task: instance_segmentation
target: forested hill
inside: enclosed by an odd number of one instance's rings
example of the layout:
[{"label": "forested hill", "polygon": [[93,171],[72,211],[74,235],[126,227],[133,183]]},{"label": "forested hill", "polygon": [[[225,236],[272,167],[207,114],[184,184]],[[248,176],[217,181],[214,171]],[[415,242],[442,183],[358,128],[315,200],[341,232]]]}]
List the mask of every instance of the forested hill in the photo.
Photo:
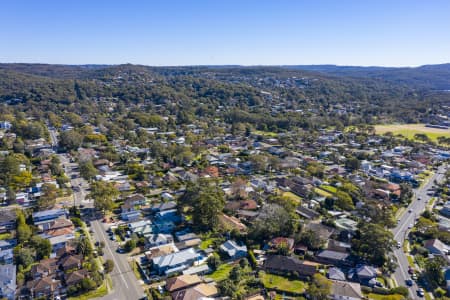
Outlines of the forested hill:
[{"label": "forested hill", "polygon": [[450,64],[441,64],[437,65],[426,65],[414,68],[404,67],[400,68],[380,67],[337,66],[335,65],[311,65],[283,66],[288,69],[319,72],[325,74],[348,77],[382,79],[394,83],[407,85],[414,88],[419,89],[446,90],[450,90]]},{"label": "forested hill", "polygon": [[[105,100],[126,106],[130,110],[146,110],[151,113],[158,113],[168,116],[176,115],[187,122],[201,118],[222,118],[226,120],[259,124],[263,122],[287,129],[297,124],[304,126],[334,124],[337,120],[344,125],[398,121],[403,122],[421,122],[428,115],[437,112],[442,105],[450,103],[450,93],[435,92],[435,87],[429,89],[426,81],[418,88],[410,83],[418,78],[413,76],[406,82],[373,76],[338,75],[322,70],[299,70],[295,67],[194,66],[186,67],[153,67],[138,65],[78,65],[16,64],[0,64],[0,101],[16,105],[16,109],[29,112],[36,117],[41,117],[49,112],[72,112],[77,114],[96,113],[105,109]],[[444,78],[445,67],[441,66],[440,72],[436,71],[436,77]],[[424,73],[433,73],[435,68],[426,65]],[[390,73],[390,69],[375,69],[372,71]]]}]

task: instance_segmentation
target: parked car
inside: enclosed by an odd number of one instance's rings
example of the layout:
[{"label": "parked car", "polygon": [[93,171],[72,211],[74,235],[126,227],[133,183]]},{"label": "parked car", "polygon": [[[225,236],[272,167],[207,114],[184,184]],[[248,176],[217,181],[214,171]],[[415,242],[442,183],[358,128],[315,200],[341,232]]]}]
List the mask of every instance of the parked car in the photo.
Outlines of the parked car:
[{"label": "parked car", "polygon": [[419,288],[417,291],[418,296],[423,297],[424,297],[425,293],[423,288]]},{"label": "parked car", "polygon": [[406,285],[408,286],[412,286],[413,285],[413,281],[410,279],[406,279],[408,280],[405,280]]},{"label": "parked car", "polygon": [[402,246],[401,242],[398,242],[397,244],[397,248],[400,249]]}]

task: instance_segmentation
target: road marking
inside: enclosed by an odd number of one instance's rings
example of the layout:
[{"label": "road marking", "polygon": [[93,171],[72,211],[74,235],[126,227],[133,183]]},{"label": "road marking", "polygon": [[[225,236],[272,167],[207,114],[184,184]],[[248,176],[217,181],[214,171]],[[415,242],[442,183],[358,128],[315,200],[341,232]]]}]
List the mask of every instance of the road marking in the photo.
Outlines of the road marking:
[{"label": "road marking", "polygon": [[112,251],[110,248],[108,241],[107,241],[103,232],[103,229],[98,222],[98,221],[93,222],[98,225],[100,228],[100,234],[102,237],[105,243],[107,249],[108,249],[115,264],[119,270],[119,274],[127,289],[129,288],[129,287],[125,279],[122,271],[120,268],[119,264],[118,264]]}]

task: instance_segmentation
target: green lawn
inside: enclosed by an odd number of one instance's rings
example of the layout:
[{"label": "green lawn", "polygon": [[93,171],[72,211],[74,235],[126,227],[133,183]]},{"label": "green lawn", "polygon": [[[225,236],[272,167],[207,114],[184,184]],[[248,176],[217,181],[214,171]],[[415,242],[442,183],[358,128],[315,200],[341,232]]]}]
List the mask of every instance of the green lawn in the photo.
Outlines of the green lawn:
[{"label": "green lawn", "polygon": [[212,246],[213,245],[215,241],[220,240],[219,238],[215,238],[211,237],[212,238],[207,238],[203,239],[199,247],[203,250],[208,248]]},{"label": "green lawn", "polygon": [[12,237],[12,234],[10,233],[4,233],[0,234],[0,240],[4,240],[13,238]]},{"label": "green lawn", "polygon": [[398,294],[390,295],[384,295],[371,293],[367,295],[369,299],[374,300],[401,300],[405,298],[403,296]]},{"label": "green lawn", "polygon": [[335,194],[337,192],[337,188],[329,185],[321,185],[320,188],[333,194]]},{"label": "green lawn", "polygon": [[229,264],[221,264],[217,269],[217,270],[207,276],[218,282],[219,281],[221,281],[227,279],[233,267],[233,265]]},{"label": "green lawn", "polygon": [[95,290],[89,292],[75,297],[69,297],[68,300],[85,300],[102,297],[108,294],[108,292],[107,281],[104,281],[104,282],[100,287]]},{"label": "green lawn", "polygon": [[252,131],[253,134],[272,137],[277,137],[278,135],[277,133],[269,131],[265,131],[256,130]]},{"label": "green lawn", "polygon": [[403,136],[408,139],[415,140],[414,135],[417,134],[426,134],[429,139],[436,142],[438,137],[442,136],[450,138],[450,132],[444,129],[430,128],[427,127],[423,124],[407,124],[397,125],[393,124],[391,125],[376,125],[375,128],[377,134],[383,134],[387,132],[391,132],[395,135],[401,134]]},{"label": "green lawn", "polygon": [[268,289],[274,289],[291,293],[295,293],[299,294],[304,292],[307,286],[307,283],[299,280],[292,280],[286,277],[276,275],[263,272],[260,272],[259,275],[264,286]]},{"label": "green lawn", "polygon": [[302,198],[291,192],[284,192],[282,195],[282,196],[287,198],[295,202],[297,203],[295,204],[300,204],[302,199]]},{"label": "green lawn", "polygon": [[414,267],[414,260],[412,256],[408,255],[407,254],[407,259],[410,266],[413,267]]},{"label": "green lawn", "polygon": [[334,196],[330,193],[326,191],[319,188],[314,188],[314,192],[321,196],[326,197],[331,197]]}]

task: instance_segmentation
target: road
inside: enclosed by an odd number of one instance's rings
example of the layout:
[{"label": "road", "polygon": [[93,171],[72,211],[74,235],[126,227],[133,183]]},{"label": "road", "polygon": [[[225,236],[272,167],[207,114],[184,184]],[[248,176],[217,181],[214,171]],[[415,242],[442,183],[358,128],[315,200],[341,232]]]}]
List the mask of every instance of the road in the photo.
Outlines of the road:
[{"label": "road", "polygon": [[[394,235],[394,239],[402,245],[407,237],[410,229],[408,227],[415,223],[415,219],[424,211],[427,204],[432,197],[427,195],[427,191],[433,186],[435,181],[440,182],[444,179],[444,175],[447,167],[444,165],[439,167],[437,171],[432,176],[424,185],[414,190],[414,197],[406,212],[401,216],[396,227],[391,231]],[[395,249],[394,254],[397,259],[398,266],[393,275],[398,284],[404,286],[407,279],[411,279],[408,273],[408,268],[409,264],[406,255],[403,251],[403,246],[399,249]],[[411,299],[419,299],[421,298],[417,295],[418,285],[414,282],[413,286],[409,288]]]},{"label": "road", "polygon": [[[128,262],[126,254],[120,254],[116,252],[117,247],[117,243],[110,240],[106,232],[107,226],[96,219],[90,217],[91,213],[82,216],[84,220],[89,219],[91,223],[92,236],[94,240],[105,243],[104,254],[104,259],[111,259],[114,263],[114,269],[110,274],[113,284],[113,289],[108,295],[96,299],[109,300],[135,300],[139,299],[143,296],[144,292]],[[71,178],[71,184],[74,188],[73,203],[65,203],[67,207],[74,205],[79,207],[83,207],[83,211],[93,211],[93,201],[85,199],[89,188],[89,183],[79,176],[78,165],[76,162],[70,162],[69,156],[63,153],[58,155],[67,177]],[[50,134],[53,146],[57,146],[57,134],[54,130],[50,130]]]},{"label": "road", "polygon": [[102,241],[105,243],[104,254],[104,259],[112,259],[115,266],[113,272],[110,274],[113,282],[114,291],[109,294],[99,299],[110,300],[120,300],[124,299],[135,300],[139,299],[143,296],[144,292],[128,262],[126,254],[120,254],[116,252],[117,247],[117,243],[110,240],[108,235],[106,233],[106,225],[97,220],[90,222],[93,230],[93,237],[98,241]]}]

